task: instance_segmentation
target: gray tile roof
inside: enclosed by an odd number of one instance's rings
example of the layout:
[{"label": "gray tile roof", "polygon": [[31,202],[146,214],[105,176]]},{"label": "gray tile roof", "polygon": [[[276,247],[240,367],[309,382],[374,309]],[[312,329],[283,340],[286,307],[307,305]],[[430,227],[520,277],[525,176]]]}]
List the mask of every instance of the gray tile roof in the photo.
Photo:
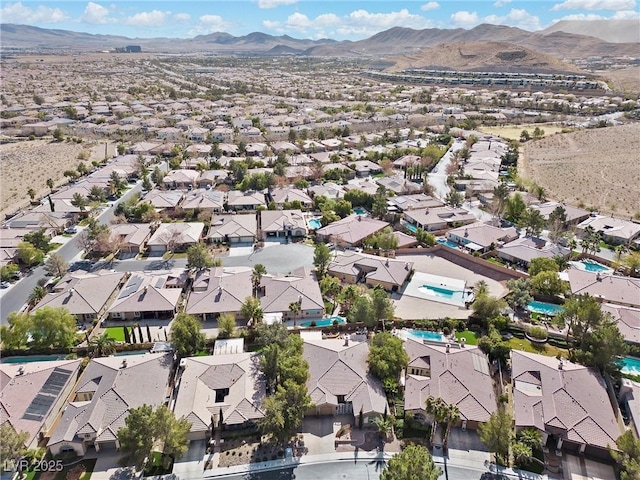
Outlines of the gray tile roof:
[{"label": "gray tile roof", "polygon": [[151,312],[162,311],[174,311],[178,305],[182,292],[182,288],[165,288],[168,280],[170,276],[180,276],[182,270],[170,271],[133,272],[130,277],[109,308],[109,313]]},{"label": "gray tile roof", "polygon": [[221,215],[213,214],[207,238],[215,240],[228,238],[235,239],[242,237],[255,237],[257,233],[257,219],[255,214],[252,213],[248,214],[239,214],[235,215],[227,214]]},{"label": "gray tile roof", "polygon": [[385,394],[380,381],[368,372],[368,365],[367,361],[369,350],[368,344],[364,341],[353,341],[346,345],[344,340],[337,339],[313,340],[305,339],[303,355],[309,365],[310,377],[307,383],[307,387],[314,402],[319,406],[323,404],[338,406],[338,396],[342,394],[347,402],[352,402],[353,412],[357,414],[362,410],[363,414],[381,414],[388,408]]},{"label": "gray tile roof", "polygon": [[[191,432],[205,431],[211,424],[211,417],[222,412],[224,425],[235,425],[262,418],[264,414],[261,409],[262,402],[265,396],[265,386],[259,367],[259,353],[238,353],[236,354],[217,355],[202,357],[192,357],[185,359],[185,364],[177,391],[174,411],[177,417],[184,417],[192,422]],[[216,389],[230,389],[222,401],[216,402]]]},{"label": "gray tile roof", "polygon": [[564,360],[560,369],[560,362],[557,358],[513,350],[511,354],[515,417],[516,427],[533,427],[561,435],[566,440],[604,448],[614,444],[621,431],[608,397],[604,381],[597,371]]},{"label": "gray tile roof", "polygon": [[458,407],[462,419],[481,422],[486,422],[497,408],[497,404],[487,358],[477,347],[469,346],[462,348],[451,348],[448,354],[445,346],[426,345],[408,338],[403,345],[410,358],[409,367],[428,368],[430,372],[429,378],[408,373],[405,380],[405,410],[425,410],[426,399],[430,396],[441,398],[447,403]]},{"label": "gray tile roof", "polygon": [[588,294],[594,297],[603,299],[609,302],[619,304],[631,306],[636,308],[640,307],[640,279],[603,273],[585,271],[575,268],[570,268],[567,272],[572,294]]},{"label": "gray tile roof", "polygon": [[316,235],[322,238],[333,239],[338,242],[342,241],[352,245],[356,245],[362,242],[366,238],[380,231],[389,225],[388,223],[368,217],[359,216],[354,214],[332,223],[317,230]]},{"label": "gray tile roof", "polygon": [[77,271],[69,273],[56,285],[53,292],[46,295],[35,308],[38,309],[46,306],[67,308],[72,315],[95,315],[101,310],[122,281],[125,273],[102,270],[94,273],[89,273],[82,271]]},{"label": "gray tile roof", "polygon": [[366,279],[388,283],[399,286],[403,285],[411,273],[413,266],[413,262],[408,262],[354,253],[343,253],[337,255],[328,267],[328,272],[333,275],[338,276],[342,273],[353,275],[358,275],[364,272]]},{"label": "gray tile roof", "polygon": [[[72,360],[33,362],[24,364],[0,363],[0,424],[7,422],[18,432],[28,432],[28,437],[25,445],[31,445],[46,421],[50,420],[49,416],[58,413],[53,411],[54,406],[62,392],[76,381],[82,359]],[[38,412],[43,416],[39,420],[36,416],[26,415],[32,400],[39,396],[45,400],[43,407],[51,401],[48,407]],[[60,382],[54,382],[61,388],[56,388],[52,391],[49,387],[42,389],[55,377],[64,379],[64,383],[60,387]],[[63,372],[63,377],[58,376],[56,372]]]},{"label": "gray tile roof", "polygon": [[216,267],[210,269],[198,271],[193,283],[193,290],[190,294],[187,303],[186,312],[194,315],[228,313],[238,313],[243,303],[247,297],[252,295],[251,268],[228,268]]},{"label": "gray tile roof", "polygon": [[159,353],[157,354],[131,355],[124,357],[110,357],[93,359],[86,368],[79,383],[81,389],[85,392],[90,385],[96,387],[91,401],[70,402],[49,441],[48,446],[64,441],[69,442],[80,441],[77,435],[86,432],[96,432],[99,440],[111,439],[123,425],[129,410],[146,404],[156,408],[164,402],[167,391],[169,375],[173,359],[172,354]]},{"label": "gray tile roof", "polygon": [[268,275],[262,277],[261,285],[264,291],[264,295],[260,299],[260,303],[265,313],[278,312],[289,312],[289,303],[301,301],[301,310],[324,310],[324,304],[319,286],[313,274],[307,271],[302,271],[286,276],[279,275],[275,276]]}]

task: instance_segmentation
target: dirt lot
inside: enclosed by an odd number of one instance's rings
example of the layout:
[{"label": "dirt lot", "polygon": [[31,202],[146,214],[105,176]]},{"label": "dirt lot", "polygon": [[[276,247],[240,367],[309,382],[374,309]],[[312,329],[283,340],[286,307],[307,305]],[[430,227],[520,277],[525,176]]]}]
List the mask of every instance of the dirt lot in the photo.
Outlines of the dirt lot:
[{"label": "dirt lot", "polygon": [[68,169],[75,170],[80,162],[78,155],[84,151],[89,152],[89,159],[85,162],[87,167],[91,169],[91,160],[104,159],[104,143],[98,145],[85,142],[78,144],[74,142],[56,142],[41,139],[0,145],[0,219],[5,214],[15,212],[20,208],[28,205],[29,201],[27,190],[32,187],[37,193],[36,200],[49,192],[46,182],[48,178],[52,178],[56,186],[66,182],[63,172]]},{"label": "dirt lot", "polygon": [[525,125],[508,125],[497,127],[482,126],[478,130],[484,133],[492,134],[510,140],[519,140],[523,130],[527,130],[531,136],[535,128],[538,127],[544,131],[544,138],[566,130],[568,128],[555,124],[527,124]]},{"label": "dirt lot", "polygon": [[519,168],[521,176],[534,180],[545,188],[549,198],[577,205],[593,206],[603,212],[611,212],[623,216],[630,216],[640,212],[640,123],[597,129],[583,130],[571,133],[555,135],[535,142],[528,142],[521,146]]}]

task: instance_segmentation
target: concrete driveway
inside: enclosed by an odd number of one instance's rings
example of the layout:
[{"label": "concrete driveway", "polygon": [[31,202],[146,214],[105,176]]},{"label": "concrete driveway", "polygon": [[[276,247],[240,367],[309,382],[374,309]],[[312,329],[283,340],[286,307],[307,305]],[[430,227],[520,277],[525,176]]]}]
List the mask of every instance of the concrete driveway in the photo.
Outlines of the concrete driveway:
[{"label": "concrete driveway", "polygon": [[222,262],[224,267],[237,266],[245,266],[252,267],[257,264],[261,264],[265,266],[268,273],[289,273],[298,268],[303,267],[313,267],[313,260],[314,248],[310,245],[294,243],[286,245],[278,244],[272,244],[267,247],[253,250],[249,255],[228,256],[222,257]]}]

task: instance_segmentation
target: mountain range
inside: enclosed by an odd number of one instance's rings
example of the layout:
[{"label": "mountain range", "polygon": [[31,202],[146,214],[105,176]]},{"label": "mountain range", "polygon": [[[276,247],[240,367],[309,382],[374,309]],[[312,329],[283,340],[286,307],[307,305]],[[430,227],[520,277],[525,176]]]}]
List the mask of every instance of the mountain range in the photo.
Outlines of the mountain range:
[{"label": "mountain range", "polygon": [[[132,38],[40,28],[26,25],[0,24],[3,53],[23,51],[36,51],[42,53],[62,53],[94,51],[108,51],[130,45],[139,45],[143,52],[224,55],[238,54],[265,55],[292,55],[352,57],[374,60],[396,56],[419,57],[419,51],[445,45],[453,46],[462,52],[470,48],[479,51],[478,43],[486,43],[499,58],[507,58],[510,46],[528,50],[524,57],[558,70],[572,70],[565,64],[556,64],[551,59],[540,57],[548,54],[560,62],[593,56],[610,57],[628,56],[632,58],[638,57],[640,37],[637,20],[608,20],[604,21],[564,21],[536,33],[513,27],[483,24],[471,29],[431,29],[417,30],[401,27],[395,27],[358,41],[348,41],[297,39],[287,35],[275,36],[259,32],[237,37],[227,33],[219,32],[187,39],[175,38]],[[593,37],[579,32],[589,32]]]}]

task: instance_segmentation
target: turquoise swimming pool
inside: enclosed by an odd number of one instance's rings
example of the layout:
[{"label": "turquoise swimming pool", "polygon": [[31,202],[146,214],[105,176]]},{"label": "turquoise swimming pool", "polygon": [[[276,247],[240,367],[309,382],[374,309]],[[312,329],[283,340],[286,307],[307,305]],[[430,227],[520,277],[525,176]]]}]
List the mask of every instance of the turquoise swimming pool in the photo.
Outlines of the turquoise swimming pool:
[{"label": "turquoise swimming pool", "polygon": [[545,302],[535,301],[531,301],[527,306],[527,310],[534,313],[539,313],[548,315],[555,316],[562,312],[563,309],[561,305],[558,305]]},{"label": "turquoise swimming pool", "polygon": [[47,361],[53,361],[64,360],[66,357],[66,355],[35,355],[31,356],[18,356],[3,358],[0,361],[0,363],[7,363],[11,364],[16,363],[29,363]]},{"label": "turquoise swimming pool", "polygon": [[584,267],[585,270],[588,271],[593,272],[597,272],[610,271],[611,269],[607,267],[606,266],[596,262],[587,260],[584,260],[580,262]]},{"label": "turquoise swimming pool", "polygon": [[409,334],[413,337],[420,340],[429,340],[433,341],[444,342],[443,343],[448,341],[445,336],[438,332],[435,332],[423,330],[418,330],[408,329]]},{"label": "turquoise swimming pool", "polygon": [[361,216],[367,216],[368,214],[367,210],[362,207],[356,207],[353,209],[355,214]]},{"label": "turquoise swimming pool", "polygon": [[337,320],[339,324],[344,324],[347,322],[344,318],[337,316],[334,316],[326,318],[311,321],[307,321],[300,324],[301,327],[311,327],[314,322],[316,327],[325,327],[332,326],[335,320]]},{"label": "turquoise swimming pool", "polygon": [[316,230],[322,227],[322,225],[319,218],[313,218],[308,220],[308,225],[310,229],[315,230]]},{"label": "turquoise swimming pool", "polygon": [[621,372],[625,374],[635,375],[640,376],[640,359],[638,358],[628,356],[620,361],[621,367]]},{"label": "turquoise swimming pool", "polygon": [[450,241],[445,238],[439,238],[438,240],[437,238],[437,243],[446,246],[450,248],[457,249],[459,246],[455,243]]},{"label": "turquoise swimming pool", "polygon": [[410,231],[414,233],[418,232],[417,231],[417,227],[415,225],[411,224],[406,224],[405,227]]}]

